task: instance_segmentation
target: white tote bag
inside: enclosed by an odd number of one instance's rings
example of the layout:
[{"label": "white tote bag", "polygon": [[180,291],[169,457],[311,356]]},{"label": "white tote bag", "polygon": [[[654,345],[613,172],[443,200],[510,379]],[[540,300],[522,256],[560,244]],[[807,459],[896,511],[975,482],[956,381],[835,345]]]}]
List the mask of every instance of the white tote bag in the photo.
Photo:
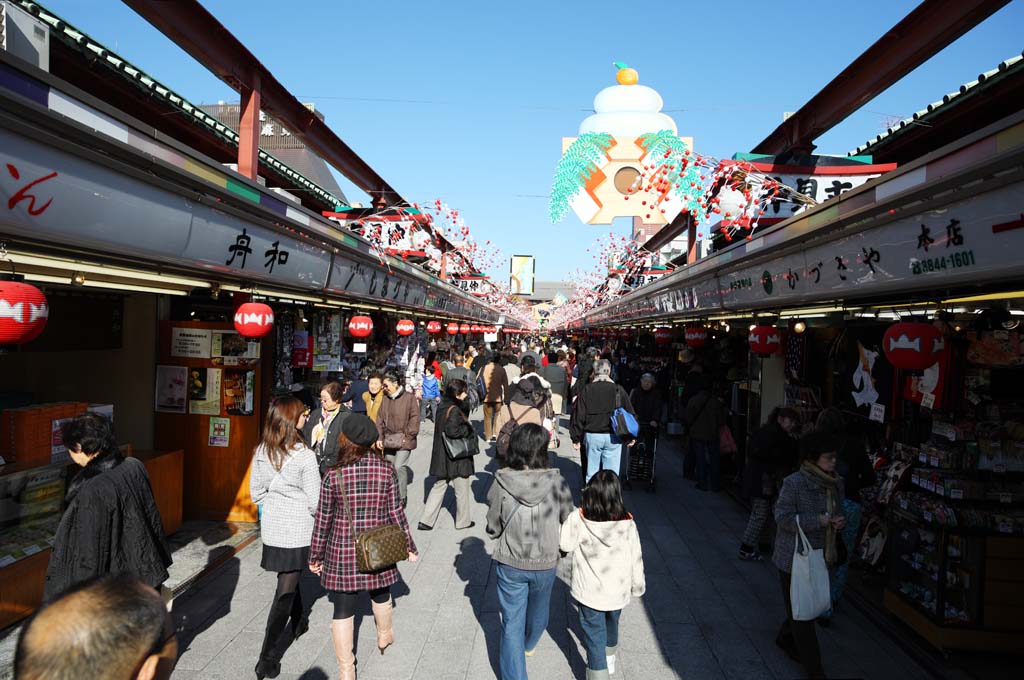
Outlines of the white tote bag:
[{"label": "white tote bag", "polygon": [[813,621],[830,609],[830,583],[823,550],[812,548],[800,525],[799,516],[796,516],[797,532],[792,565],[790,594],[793,619],[799,621]]}]

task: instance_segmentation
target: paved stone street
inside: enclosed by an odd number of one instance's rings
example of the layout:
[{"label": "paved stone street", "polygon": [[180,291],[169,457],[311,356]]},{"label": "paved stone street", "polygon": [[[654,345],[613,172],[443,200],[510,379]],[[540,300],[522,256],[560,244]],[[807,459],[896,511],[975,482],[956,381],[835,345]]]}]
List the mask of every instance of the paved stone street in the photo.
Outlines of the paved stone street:
[{"label": "paved stone street", "polygon": [[[784,609],[775,569],[767,563],[745,563],[736,558],[739,537],[746,515],[730,497],[699,492],[681,475],[681,462],[674,442],[662,441],[656,495],[637,488],[628,493],[627,504],[637,521],[643,544],[648,593],[623,611],[617,678],[655,680],[663,678],[765,680],[800,677],[800,670],[774,646],[774,637]],[[486,454],[479,455],[473,490],[478,503],[473,510],[475,528],[456,532],[453,527],[454,496],[451,491],[435,531],[415,533],[421,560],[400,565],[404,582],[396,588],[395,643],[383,657],[376,651],[374,626],[367,601],[357,623],[358,674],[361,680],[473,680],[496,677],[500,624],[489,541],[484,531],[487,492],[494,464]],[[178,680],[250,677],[258,655],[275,577],[259,568],[261,546],[258,540],[174,602],[174,612],[179,622],[182,654],[173,678]],[[833,678],[907,679],[928,677],[926,672],[849,605],[841,609],[829,629],[818,628],[826,670]],[[531,679],[584,678],[585,664],[575,606],[564,583],[555,584],[548,632],[527,664]],[[329,636],[330,605],[323,596],[315,604],[309,633],[287,650],[281,678],[311,680],[337,677],[337,667]],[[431,429],[428,422],[421,433],[419,450],[413,454],[408,516],[414,527],[421,511],[427,482]],[[574,489],[580,482],[578,460],[564,434],[556,462]],[[304,584],[316,589],[315,579]]]}]

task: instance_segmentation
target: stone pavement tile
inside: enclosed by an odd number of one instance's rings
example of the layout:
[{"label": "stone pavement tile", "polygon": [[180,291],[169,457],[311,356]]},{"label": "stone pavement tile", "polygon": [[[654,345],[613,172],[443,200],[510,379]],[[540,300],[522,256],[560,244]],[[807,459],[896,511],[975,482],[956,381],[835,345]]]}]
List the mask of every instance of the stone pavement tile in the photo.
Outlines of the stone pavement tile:
[{"label": "stone pavement tile", "polygon": [[[616,658],[616,674],[612,677],[619,678],[621,673],[622,680],[676,680],[683,677],[671,665],[669,660],[660,653],[643,653],[624,651],[618,654]],[[696,676],[684,676],[694,680],[698,680]]]},{"label": "stone pavement tile", "polygon": [[723,671],[728,678],[739,680],[746,678],[754,678],[771,680],[774,676],[762,658],[758,650],[738,624],[710,624],[700,623],[700,629],[716,657]]},{"label": "stone pavement tile", "polygon": [[681,535],[677,532],[675,528],[667,524],[657,524],[648,526],[649,533],[653,541],[657,544],[659,552],[667,558],[678,556],[688,557],[692,554],[691,550]]},{"label": "stone pavement tile", "polygon": [[[455,642],[449,641],[442,644],[437,644],[429,642],[425,645],[415,667],[414,678],[465,678],[472,658],[473,640]],[[382,674],[377,677],[384,678],[390,677]]]},{"label": "stone pavement tile", "polygon": [[647,588],[646,594],[641,598],[642,604],[648,611],[653,619],[659,623],[694,623],[693,616],[681,591],[673,579],[662,576],[648,576],[646,580]]},{"label": "stone pavement tile", "polygon": [[244,631],[237,634],[225,648],[205,666],[201,669],[205,677],[216,678],[238,677],[243,671],[247,674],[254,667],[259,655],[263,639],[263,633],[249,632]]},{"label": "stone pavement tile", "polygon": [[725,676],[722,671],[719,663],[697,625],[693,624],[659,624],[658,634],[663,646],[665,655],[673,668],[681,678],[707,680],[724,680]]},{"label": "stone pavement tile", "polygon": [[639,606],[638,602],[634,601],[621,612],[619,632],[619,648],[625,651],[646,654],[662,653],[662,646],[657,633],[657,624],[643,606]]},{"label": "stone pavement tile", "polygon": [[467,680],[472,680],[497,677],[498,659],[501,633],[500,618],[498,614],[490,613],[483,613],[479,622],[480,629],[470,653],[470,659],[466,674]]},{"label": "stone pavement tile", "polygon": [[750,638],[752,643],[758,651],[762,659],[774,677],[780,680],[788,680],[803,677],[803,671],[800,665],[791,660],[775,643],[775,632],[765,635],[751,634]]}]

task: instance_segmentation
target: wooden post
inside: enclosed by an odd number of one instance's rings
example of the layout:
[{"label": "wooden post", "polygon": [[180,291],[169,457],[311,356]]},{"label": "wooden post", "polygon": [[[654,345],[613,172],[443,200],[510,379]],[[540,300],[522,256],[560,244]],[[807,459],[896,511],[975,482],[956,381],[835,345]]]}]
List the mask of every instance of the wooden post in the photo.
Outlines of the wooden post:
[{"label": "wooden post", "polygon": [[238,171],[255,182],[258,174],[258,160],[260,129],[260,93],[258,79],[253,89],[243,89],[240,114],[238,158]]}]

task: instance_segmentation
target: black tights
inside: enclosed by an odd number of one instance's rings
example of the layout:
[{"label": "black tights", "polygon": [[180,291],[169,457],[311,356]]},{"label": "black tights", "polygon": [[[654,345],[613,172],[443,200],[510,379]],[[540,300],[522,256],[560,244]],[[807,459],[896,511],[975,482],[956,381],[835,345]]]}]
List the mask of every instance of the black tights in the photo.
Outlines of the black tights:
[{"label": "black tights", "polygon": [[[345,592],[343,591],[329,591],[329,600],[334,604],[334,609],[333,620],[339,620],[346,619],[354,616],[358,598],[361,593],[366,591]],[[375,589],[369,591],[371,599],[374,603],[380,604],[384,604],[390,601],[390,587],[386,587]]]},{"label": "black tights", "polygon": [[261,658],[279,660],[283,652],[283,648],[289,644],[302,624],[304,610],[299,585],[302,571],[278,572],[278,581],[273,602],[269,611]]},{"label": "black tights", "polygon": [[282,572],[278,573],[278,581],[274,599],[277,601],[284,596],[295,594],[298,590],[301,575],[302,571],[291,571],[289,572]]}]

